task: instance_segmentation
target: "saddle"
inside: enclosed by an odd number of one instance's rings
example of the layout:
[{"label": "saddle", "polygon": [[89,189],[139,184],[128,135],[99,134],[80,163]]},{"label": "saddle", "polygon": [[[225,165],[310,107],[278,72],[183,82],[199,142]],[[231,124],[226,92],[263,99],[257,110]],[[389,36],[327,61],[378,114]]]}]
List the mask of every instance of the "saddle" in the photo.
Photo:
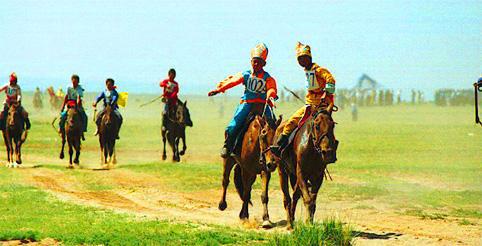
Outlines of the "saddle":
[{"label": "saddle", "polygon": [[[241,128],[236,136],[232,153],[233,153],[239,156],[241,152],[242,148],[242,145],[244,136],[248,129],[251,123],[255,118],[257,115],[261,116],[264,109],[264,104],[255,104],[251,110],[251,111],[246,119],[245,123],[244,123],[242,128]],[[276,125],[276,118],[268,120],[268,125],[269,123],[272,127]]]},{"label": "saddle", "polygon": [[290,146],[291,146],[295,137],[298,132],[304,125],[312,116],[312,107],[309,105],[305,105],[306,108],[303,116],[298,123],[298,125],[293,132],[289,135],[287,145],[286,143],[285,147],[281,150],[282,156],[284,152]]}]

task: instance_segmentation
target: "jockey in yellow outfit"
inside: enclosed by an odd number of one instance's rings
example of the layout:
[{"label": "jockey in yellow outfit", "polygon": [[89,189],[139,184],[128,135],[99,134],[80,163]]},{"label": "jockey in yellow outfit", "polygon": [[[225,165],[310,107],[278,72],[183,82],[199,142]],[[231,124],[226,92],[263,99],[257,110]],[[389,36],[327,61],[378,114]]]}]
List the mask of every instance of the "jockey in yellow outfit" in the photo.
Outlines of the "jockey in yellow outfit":
[{"label": "jockey in yellow outfit", "polygon": [[288,144],[289,136],[297,127],[305,112],[308,107],[317,107],[321,104],[323,99],[324,99],[326,103],[334,103],[335,80],[330,72],[325,68],[320,67],[318,64],[312,62],[311,49],[309,45],[305,45],[299,42],[296,44],[296,54],[299,65],[304,68],[305,76],[306,74],[307,92],[305,99],[306,105],[296,111],[287,122],[284,126],[283,131],[275,145],[270,148],[275,155],[280,156],[282,150]]}]

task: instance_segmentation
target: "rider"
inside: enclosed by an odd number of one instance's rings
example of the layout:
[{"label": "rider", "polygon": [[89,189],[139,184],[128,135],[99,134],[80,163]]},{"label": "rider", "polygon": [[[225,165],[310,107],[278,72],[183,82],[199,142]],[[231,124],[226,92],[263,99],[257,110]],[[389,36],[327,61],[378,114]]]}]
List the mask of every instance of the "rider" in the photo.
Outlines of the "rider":
[{"label": "rider", "polygon": [[160,87],[164,89],[163,90],[162,100],[165,104],[163,112],[163,121],[164,123],[167,118],[167,117],[172,110],[174,110],[177,105],[178,101],[179,84],[174,80],[176,76],[176,72],[174,68],[170,68],[168,72],[168,78],[167,78],[160,82]]},{"label": "rider", "polygon": [[64,111],[65,106],[69,107],[73,107],[77,106],[81,117],[82,123],[82,140],[85,140],[84,134],[87,130],[87,124],[88,120],[87,116],[83,107],[83,103],[82,102],[84,89],[79,84],[80,79],[78,75],[75,74],[71,76],[72,87],[68,87],[61,109],[59,125],[59,133],[63,133],[65,129],[64,128],[65,122],[67,118],[67,111]]},{"label": "rider", "polygon": [[61,87],[60,87],[56,93],[56,97],[57,96],[62,98],[65,97],[65,93],[63,91]]},{"label": "rider", "polygon": [[[252,69],[238,74],[229,76],[218,84],[216,89],[208,93],[208,96],[213,96],[221,92],[223,93],[227,90],[237,85],[243,84],[245,88],[244,94],[241,98],[241,103],[237,108],[233,118],[227,127],[225,133],[225,140],[224,145],[221,151],[221,157],[227,158],[233,150],[236,137],[241,127],[244,123],[252,108],[253,104],[258,103],[263,104],[267,103],[271,106],[273,106],[273,102],[277,97],[277,88],[275,79],[268,74],[263,68],[266,64],[266,60],[268,55],[268,49],[264,43],[260,43],[251,50],[251,63]],[[270,107],[266,107],[265,115],[270,118],[274,118]]]},{"label": "rider", "polygon": [[31,125],[30,121],[28,117],[28,114],[25,109],[21,106],[21,102],[22,96],[20,87],[17,83],[17,76],[14,71],[10,76],[9,80],[9,84],[5,85],[0,88],[0,92],[6,91],[6,98],[4,102],[4,107],[2,112],[0,115],[0,130],[6,130],[6,119],[8,114],[8,110],[11,105],[17,103],[19,106],[17,110],[21,113],[24,119],[26,126],[26,131],[30,129]]},{"label": "rider", "polygon": [[36,108],[37,107],[41,108],[42,106],[42,97],[41,92],[39,87],[36,87],[33,97],[34,105],[34,107],[37,102],[37,104]]},{"label": "rider", "polygon": [[306,105],[302,107],[294,113],[284,126],[282,133],[277,141],[276,145],[270,147],[274,155],[281,156],[281,150],[288,144],[289,136],[296,128],[305,113],[307,106],[317,107],[321,104],[323,97],[327,103],[334,103],[334,98],[333,94],[335,91],[335,80],[330,72],[325,68],[320,67],[317,63],[312,62],[312,58],[310,46],[298,42],[296,46],[296,54],[299,65],[304,68],[304,70],[306,77],[306,86],[308,91],[305,98]]},{"label": "rider", "polygon": [[96,108],[98,102],[102,100],[104,104],[104,108],[101,110],[97,116],[96,121],[97,129],[94,135],[97,135],[98,133],[102,118],[105,112],[105,106],[110,105],[114,111],[114,113],[119,120],[119,126],[118,133],[116,137],[118,140],[119,138],[119,133],[123,120],[122,116],[119,111],[118,108],[119,108],[117,103],[119,98],[119,94],[116,90],[115,82],[112,78],[108,78],[105,83],[106,83],[106,90],[99,94],[93,104],[93,107]]}]

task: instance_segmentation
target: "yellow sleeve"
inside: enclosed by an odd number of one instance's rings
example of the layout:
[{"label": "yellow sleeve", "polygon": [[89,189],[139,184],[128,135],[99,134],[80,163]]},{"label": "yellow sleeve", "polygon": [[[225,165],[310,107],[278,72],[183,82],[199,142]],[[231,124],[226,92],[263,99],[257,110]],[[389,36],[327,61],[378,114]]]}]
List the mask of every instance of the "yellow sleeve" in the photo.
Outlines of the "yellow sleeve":
[{"label": "yellow sleeve", "polygon": [[336,82],[333,76],[327,69],[320,67],[316,69],[316,73],[317,79],[319,82],[323,82],[322,81],[327,84],[322,84],[324,85],[329,84],[327,83],[333,84],[337,83]]}]

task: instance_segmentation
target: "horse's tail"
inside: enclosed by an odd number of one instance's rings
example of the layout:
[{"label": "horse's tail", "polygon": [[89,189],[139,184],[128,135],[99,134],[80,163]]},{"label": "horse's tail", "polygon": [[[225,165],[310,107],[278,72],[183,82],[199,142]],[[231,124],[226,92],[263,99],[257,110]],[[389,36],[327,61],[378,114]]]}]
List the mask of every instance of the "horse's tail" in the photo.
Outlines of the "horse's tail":
[{"label": "horse's tail", "polygon": [[[243,184],[242,176],[241,172],[241,168],[237,163],[234,169],[234,181],[235,187],[239,196],[240,196],[241,200],[243,200],[244,187]],[[252,205],[251,199],[250,201],[247,202],[251,205]]]}]

